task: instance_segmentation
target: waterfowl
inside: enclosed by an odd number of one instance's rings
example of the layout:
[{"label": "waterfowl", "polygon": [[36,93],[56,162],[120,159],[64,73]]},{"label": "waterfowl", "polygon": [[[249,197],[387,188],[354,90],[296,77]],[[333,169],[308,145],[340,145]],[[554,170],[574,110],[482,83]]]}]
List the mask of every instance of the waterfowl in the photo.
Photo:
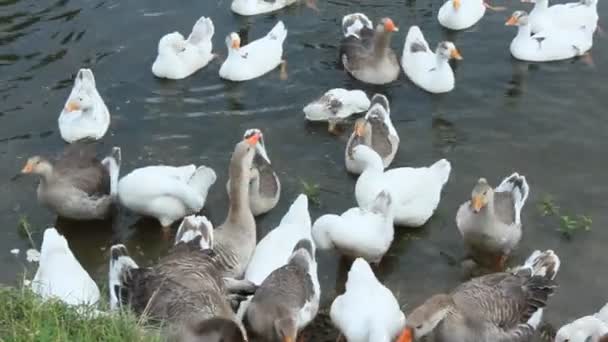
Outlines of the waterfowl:
[{"label": "waterfowl", "polygon": [[404,327],[406,323],[405,315],[401,310],[398,302],[390,290],[378,281],[368,263],[359,257],[354,261],[348,274],[345,293],[336,297],[331,306],[330,315],[332,321],[349,342],[393,342],[395,338]]},{"label": "waterfowl", "polygon": [[212,224],[204,217],[189,216],[184,219],[177,232],[175,246],[152,267],[140,268],[129,255],[125,246],[120,244],[112,246],[109,271],[109,287],[111,308],[127,306],[139,315],[145,313],[149,318],[167,322],[167,331],[171,334],[193,331],[187,327],[195,326],[209,319],[220,318],[233,321],[240,327],[240,323],[236,319],[228,298],[231,292],[224,280],[224,271],[217,259],[219,255],[214,251],[218,244],[213,239],[214,234]]},{"label": "waterfowl", "polygon": [[577,29],[582,26],[586,27],[588,31],[595,32],[599,18],[597,11],[597,0],[583,0],[568,3],[549,6],[549,0],[522,0],[522,2],[530,2],[535,3],[534,7],[529,15],[529,21],[532,33],[537,33],[556,28],[569,29]]},{"label": "waterfowl", "polygon": [[247,342],[245,335],[237,323],[232,320],[216,317],[185,326],[168,339],[168,341],[177,342]]},{"label": "waterfowl", "polygon": [[431,93],[442,93],[452,91],[455,83],[453,71],[449,63],[450,59],[462,60],[462,56],[452,42],[444,41],[439,43],[435,53],[432,52],[421,31],[418,26],[412,26],[409,30],[406,38],[401,61],[402,66],[405,73],[412,82],[419,87]]},{"label": "waterfowl", "polygon": [[54,227],[46,229],[43,236],[39,266],[31,285],[33,291],[45,299],[56,298],[70,305],[94,305],[99,301],[100,295],[99,289],[96,284],[87,272],[81,265],[73,254],[69,247],[67,240],[61,235],[57,231]]},{"label": "waterfowl", "polygon": [[375,93],[368,111],[364,118],[356,120],[354,130],[347,143],[345,151],[345,165],[348,172],[355,174],[360,174],[363,170],[363,165],[356,162],[352,156],[353,148],[358,145],[363,144],[370,147],[382,157],[383,164],[384,168],[388,167],[392,162],[398,150],[400,140],[397,132],[392,123],[390,116],[390,108],[388,99],[383,95]]},{"label": "waterfowl", "polygon": [[95,79],[92,70],[83,68],[79,70],[74,81],[74,85],[70,94],[58,119],[58,123],[61,136],[66,142],[71,143],[82,139],[99,140],[106,134],[110,124],[110,114],[96,87]]},{"label": "waterfowl", "polygon": [[326,92],[324,95],[305,106],[303,110],[305,114],[305,118],[310,121],[327,121],[329,125],[328,128],[329,132],[334,132],[337,124],[354,114],[366,111],[370,106],[370,101],[365,92],[358,90],[348,90],[341,88],[335,88]]},{"label": "waterfowl", "polygon": [[506,341],[530,341],[542,318],[543,309],[557,286],[554,280],[560,265],[559,258],[550,249],[544,252],[535,251],[524,264],[512,272],[491,274],[476,278],[462,284],[448,294],[437,294],[409,313],[407,325],[402,334],[400,342],[409,342],[427,336],[438,342],[455,342],[470,341],[483,342]]},{"label": "waterfowl", "polygon": [[117,192],[117,185],[121,160],[120,148],[114,146],[111,155],[100,161],[96,158],[96,152],[93,145],[79,142],[67,146],[60,158],[54,162],[48,160],[40,156],[30,157],[21,171],[24,174],[34,174],[40,176],[40,182],[37,189],[37,195],[38,201],[61,217],[76,220],[90,220],[105,219],[110,215]]},{"label": "waterfowl", "polygon": [[476,24],[484,15],[486,10],[486,6],[483,0],[448,0],[440,7],[437,17],[440,24],[445,27],[452,30],[464,30]]},{"label": "waterfowl", "polygon": [[316,245],[322,249],[337,248],[341,254],[354,258],[361,257],[368,262],[379,264],[382,258],[389,248],[394,238],[393,211],[391,205],[391,198],[388,191],[381,191],[373,202],[367,207],[357,207],[349,209],[340,216],[331,214],[324,215],[318,218],[313,225],[312,232]]},{"label": "waterfowl", "polygon": [[587,27],[583,26],[576,28],[565,29],[560,27],[556,27],[533,34],[532,33],[528,14],[524,11],[515,11],[505,24],[511,26],[518,26],[518,31],[516,36],[512,41],[510,45],[510,52],[516,58],[521,60],[537,62],[563,60],[583,55],[592,48],[593,42],[593,32]]},{"label": "waterfowl", "polygon": [[122,205],[132,211],[141,215],[156,218],[165,229],[178,220],[188,215],[199,212],[204,206],[209,189],[216,182],[216,174],[211,168],[204,166],[197,167],[193,164],[179,167],[160,165],[148,166],[136,169],[119,180],[118,187],[118,197]]},{"label": "waterfowl", "polygon": [[394,220],[395,225],[413,227],[422,226],[433,214],[439,203],[442,189],[449,177],[451,169],[449,161],[442,159],[427,167],[414,168],[410,167],[397,168],[384,171],[382,160],[378,154],[366,145],[358,145],[353,150],[353,158],[363,165],[363,171],[357,181],[355,188],[355,195],[359,207],[369,208],[380,192],[386,190],[391,196]]},{"label": "waterfowl", "polygon": [[599,312],[595,314],[583,317],[563,326],[558,330],[555,338],[555,342],[608,342],[608,303]]},{"label": "waterfowl", "polygon": [[499,186],[494,189],[490,186],[485,178],[479,178],[471,193],[471,200],[467,201],[460,206],[456,216],[456,223],[461,234],[468,252],[474,261],[482,266],[492,268],[499,271],[504,270],[505,262],[512,251],[517,247],[522,235],[521,211],[525,204],[529,194],[529,186],[524,175],[513,173],[502,181]]},{"label": "waterfowl", "polygon": [[[259,141],[256,145],[256,153],[253,162],[253,167],[251,171],[252,177],[249,188],[249,202],[251,210],[254,216],[261,215],[268,212],[276,206],[280,198],[281,184],[277,174],[273,170],[270,159],[266,151],[264,139],[262,132],[258,129],[249,129],[245,132],[244,137],[246,139],[256,134],[260,135]],[[226,188],[230,189],[230,178],[227,183]]]},{"label": "waterfowl", "polygon": [[215,57],[212,51],[212,38],[214,34],[214,26],[211,18],[201,17],[195,24],[188,38],[184,39],[183,35],[178,32],[169,33],[163,36],[158,43],[158,54],[152,66],[152,71],[155,76],[160,78],[175,79],[183,79],[203,68]]},{"label": "waterfowl", "polygon": [[298,333],[312,321],[318,312],[320,293],[314,250],[311,240],[303,239],[296,244],[287,264],[273,271],[261,284],[257,289],[244,317],[243,323],[252,338],[257,338],[261,341],[292,342],[296,341]]},{"label": "waterfowl", "polygon": [[[253,79],[261,76],[271,71],[281,64],[285,66],[283,59],[283,44],[287,35],[287,30],[282,21],[279,21],[267,35],[257,40],[251,42],[245,46],[241,46],[241,41],[239,35],[233,32],[227,36],[226,43],[228,50],[228,56],[222,65],[219,71],[220,77],[231,81],[244,81]],[[284,74],[284,67],[281,73]]]},{"label": "waterfowl", "polygon": [[[311,229],[311,220],[308,207],[308,199],[306,195],[300,194],[292,204],[277,226],[262,238],[257,245],[245,271],[244,279],[253,283],[259,285],[274,271],[287,263],[295,247],[299,241],[303,239],[312,240]],[[242,317],[249,303],[248,300],[241,303],[239,310],[239,317]],[[315,247],[313,243],[313,256]]]},{"label": "waterfowl", "polygon": [[372,23],[363,13],[353,13],[345,16],[342,21],[342,28],[344,36],[340,44],[340,59],[346,71],[355,78],[363,82],[373,84],[385,84],[396,80],[399,75],[400,69],[397,57],[395,53],[390,46],[391,37],[393,32],[397,32],[398,29],[390,18],[383,18],[374,30],[372,27]]},{"label": "waterfowl", "polygon": [[233,0],[231,6],[231,10],[240,15],[249,16],[272,12],[279,10],[286,7],[303,1],[309,7],[316,9],[315,0]]}]

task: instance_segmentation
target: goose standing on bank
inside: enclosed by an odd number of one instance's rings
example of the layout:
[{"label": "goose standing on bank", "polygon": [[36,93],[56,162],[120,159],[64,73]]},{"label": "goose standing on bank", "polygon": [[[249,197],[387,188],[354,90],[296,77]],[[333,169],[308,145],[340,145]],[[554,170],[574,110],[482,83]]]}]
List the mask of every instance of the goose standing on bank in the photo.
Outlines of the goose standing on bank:
[{"label": "goose standing on bank", "polygon": [[39,267],[31,284],[32,290],[44,299],[57,298],[70,305],[94,305],[99,301],[100,295],[99,289],[96,284],[87,272],[81,265],[75,257],[70,249],[67,241],[63,236],[59,234],[55,228],[47,228],[44,233],[41,250]]},{"label": "goose standing on bank", "polygon": [[320,289],[313,246],[311,240],[303,239],[296,244],[287,264],[273,271],[260,285],[247,309],[243,322],[252,338],[256,337],[263,341],[296,342],[298,333],[312,321],[318,312],[320,295]]},{"label": "goose standing on bank", "polygon": [[308,104],[303,110],[305,114],[305,118],[310,121],[328,121],[328,131],[331,133],[337,133],[336,128],[337,124],[354,114],[366,111],[370,106],[370,101],[365,92],[358,90],[348,90],[341,88],[335,88],[328,91],[322,96],[316,100]]},{"label": "goose standing on bank", "polygon": [[241,40],[238,34],[234,32],[229,34],[226,39],[226,43],[228,50],[228,56],[222,65],[219,71],[220,77],[231,81],[244,81],[253,79],[261,76],[271,71],[282,64],[281,77],[286,78],[285,69],[286,62],[283,59],[283,44],[287,36],[287,30],[282,21],[279,21],[271,31],[265,36],[257,40],[251,42],[245,46],[241,46]]},{"label": "goose standing on bank", "polygon": [[399,76],[400,68],[396,54],[390,46],[391,39],[393,33],[398,31],[398,29],[390,18],[383,18],[374,31],[372,23],[363,13],[353,13],[345,16],[342,21],[342,28],[344,36],[340,44],[340,60],[347,72],[357,79],[363,82],[373,84],[386,84],[396,80]]},{"label": "goose standing on bank", "polygon": [[557,286],[554,280],[560,265],[559,258],[550,249],[544,252],[535,251],[528,259],[524,265],[509,273],[496,273],[475,278],[459,286],[449,294],[439,294],[432,297],[409,314],[407,325],[399,341],[410,342],[428,336],[439,342],[457,342],[470,341],[483,342],[506,341],[530,341],[542,318],[543,309]]},{"label": "goose standing on bank", "polygon": [[596,32],[598,20],[597,5],[599,0],[582,0],[575,2],[560,4],[549,6],[549,0],[522,0],[522,2],[531,2],[535,4],[529,15],[529,21],[532,33],[537,33],[556,28],[568,29],[576,29],[584,26],[591,32]]},{"label": "goose standing on bank", "polygon": [[154,75],[160,78],[175,79],[183,79],[203,68],[215,57],[212,51],[212,38],[214,34],[214,26],[212,20],[202,16],[195,24],[189,37],[186,40],[180,32],[175,32],[164,35],[160,40],[158,46],[158,55],[152,66],[152,71]]},{"label": "goose standing on bank", "polygon": [[444,41],[439,43],[435,53],[431,51],[419,27],[414,25],[409,29],[406,39],[401,62],[405,73],[412,82],[419,87],[431,93],[443,93],[453,90],[455,83],[453,71],[449,63],[450,59],[462,60],[462,56],[452,42]]},{"label": "goose standing on bank", "polygon": [[93,73],[90,69],[80,69],[76,76],[72,90],[58,119],[58,123],[61,136],[66,142],[71,143],[84,139],[99,140],[106,134],[110,124],[110,114],[96,87],[95,79]]},{"label": "goose standing on bank", "polygon": [[440,8],[438,12],[438,20],[441,25],[452,30],[464,30],[476,24],[484,15],[486,10],[486,6],[484,0],[447,0]]},{"label": "goose standing on bank", "polygon": [[364,165],[363,171],[357,181],[355,188],[355,194],[358,205],[363,208],[370,208],[372,203],[383,190],[388,192],[391,196],[395,225],[411,227],[419,227],[426,223],[433,214],[439,203],[442,189],[449,178],[451,167],[449,161],[442,159],[427,167],[414,168],[410,167],[405,167],[390,169],[385,172],[381,157],[373,150],[364,144],[354,147],[353,154],[355,161]]},{"label": "goose standing on bank", "polygon": [[355,161],[352,155],[353,150],[355,146],[362,144],[370,147],[382,157],[383,164],[384,168],[388,167],[392,162],[398,150],[400,140],[397,132],[392,123],[390,115],[390,108],[388,100],[384,95],[376,94],[372,99],[369,109],[365,117],[356,121],[353,132],[347,143],[345,151],[345,163],[347,171],[354,174],[360,174],[363,170],[363,165]]},{"label": "goose standing on bank", "polygon": [[[262,132],[258,129],[249,129],[245,132],[244,137],[246,139],[257,133],[261,138],[256,146],[256,153],[253,162],[253,167],[251,171],[252,177],[250,184],[249,195],[249,201],[251,210],[254,216],[258,216],[266,213],[274,208],[277,204],[280,198],[281,188],[281,184],[277,174],[273,170],[270,159],[267,153]],[[230,178],[227,183],[226,188],[230,190]]]},{"label": "goose standing on bank", "polygon": [[514,173],[502,181],[498,187],[492,189],[485,178],[480,178],[472,191],[471,199],[460,206],[456,216],[456,223],[461,234],[468,252],[474,261],[484,267],[500,271],[504,270],[507,258],[518,245],[522,235],[521,211],[529,195],[529,186],[524,176]]},{"label": "goose standing on bank", "polygon": [[377,279],[368,263],[360,258],[354,261],[348,274],[345,293],[336,297],[331,306],[330,315],[333,324],[337,327],[348,342],[393,342],[406,323],[406,318],[392,292]]},{"label": "goose standing on bank", "polygon": [[558,330],[556,335],[555,342],[608,342],[608,304],[606,304],[598,313],[580,318],[570,323],[565,325]]},{"label": "goose standing on bank", "polygon": [[117,147],[113,148],[111,155],[101,161],[97,159],[94,145],[78,142],[67,146],[62,156],[53,163],[40,156],[30,157],[21,172],[25,174],[34,174],[40,176],[40,182],[37,189],[38,201],[61,217],[76,220],[101,220],[110,216],[117,194],[117,186],[121,162],[121,150]]},{"label": "goose standing on bank", "polygon": [[309,7],[316,10],[316,0],[232,0],[231,9],[234,12],[240,15],[249,16],[273,12],[294,4],[301,2],[303,2]]}]

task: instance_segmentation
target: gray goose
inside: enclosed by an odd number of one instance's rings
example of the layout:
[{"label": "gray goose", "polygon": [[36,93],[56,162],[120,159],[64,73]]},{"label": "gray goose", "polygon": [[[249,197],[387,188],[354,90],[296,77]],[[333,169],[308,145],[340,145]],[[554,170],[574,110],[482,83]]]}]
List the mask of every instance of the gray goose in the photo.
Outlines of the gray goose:
[{"label": "gray goose", "polygon": [[231,320],[220,318],[212,318],[198,323],[185,326],[168,339],[170,342],[246,342],[245,336],[238,324]]},{"label": "gray goose", "polygon": [[355,78],[363,82],[373,84],[385,84],[394,81],[398,78],[400,71],[400,66],[396,55],[390,46],[392,33],[398,31],[398,29],[390,18],[383,18],[374,31],[371,21],[362,13],[353,13],[345,16],[342,21],[342,26],[344,37],[340,44],[340,60],[346,70]]},{"label": "gray goose", "polygon": [[560,265],[559,259],[553,251],[548,250],[544,252],[535,251],[523,265],[509,272],[491,274],[476,278],[460,285],[449,294],[441,294],[433,296],[422,305],[416,308],[407,318],[407,325],[398,342],[408,342],[427,336],[434,342],[461,342],[465,341],[486,342],[519,342],[530,341],[542,318],[543,309],[557,286],[554,280]]},{"label": "gray goose", "polygon": [[94,144],[79,142],[67,146],[62,155],[54,162],[40,156],[30,157],[21,171],[24,174],[34,174],[40,176],[40,182],[37,189],[37,197],[40,202],[61,217],[77,220],[95,220],[107,218],[111,213],[112,205],[115,201],[117,185],[121,160],[121,152],[119,147],[113,147],[111,155],[101,160],[97,159]]}]

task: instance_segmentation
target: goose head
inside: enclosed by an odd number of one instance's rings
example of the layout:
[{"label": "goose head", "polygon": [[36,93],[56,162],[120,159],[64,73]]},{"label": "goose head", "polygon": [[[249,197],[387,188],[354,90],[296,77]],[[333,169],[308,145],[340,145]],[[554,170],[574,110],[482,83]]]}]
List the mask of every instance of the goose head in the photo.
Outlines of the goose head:
[{"label": "goose head", "polygon": [[251,169],[255,155],[257,152],[257,146],[261,138],[261,132],[253,132],[252,134],[244,138],[243,140],[236,144],[235,149],[232,156],[231,163],[237,164],[241,166],[245,169]]},{"label": "goose head", "polygon": [[462,60],[463,58],[459,51],[452,42],[447,41],[443,41],[438,44],[436,51],[437,56],[445,60],[454,59],[458,60]]},{"label": "goose head", "polygon": [[263,134],[260,129],[254,128],[253,129],[249,129],[245,132],[243,137],[244,139],[248,139],[255,135],[258,135],[259,137],[258,143],[255,146],[257,156],[258,155],[264,159],[268,164],[272,164],[268,156],[265,146],[264,138]]},{"label": "goose head", "polygon": [[188,324],[179,335],[177,340],[181,342],[246,342],[244,334],[240,327],[233,321],[224,318],[214,318],[193,324]]},{"label": "goose head", "polygon": [[65,106],[64,112],[69,113],[83,113],[88,112],[94,108],[94,100],[91,94],[88,89],[80,88],[68,101]]},{"label": "goose head", "polygon": [[505,23],[506,26],[527,26],[529,22],[529,18],[527,13],[524,11],[515,11],[509,18]]},{"label": "goose head", "polygon": [[408,315],[406,328],[403,331],[398,341],[401,342],[410,342],[418,338],[424,337],[434,330],[437,325],[445,318],[453,304],[453,302],[450,296],[444,294],[440,294],[432,297]]},{"label": "goose head", "polygon": [[385,32],[390,33],[399,31],[399,29],[395,24],[392,19],[391,19],[387,17],[382,19],[381,20],[377,26],[376,29],[377,32]]},{"label": "goose head", "polygon": [[602,341],[601,338],[608,338],[608,324],[593,316],[585,316],[560,328],[557,333],[555,338],[555,342],[595,342]]},{"label": "goose head", "polygon": [[485,178],[480,178],[474,187],[471,194],[471,209],[476,213],[478,213],[484,208],[492,201],[493,197],[493,190]]},{"label": "goose head", "polygon": [[173,32],[165,35],[160,40],[158,46],[158,54],[169,53],[178,53],[183,52],[186,48],[186,41],[181,33],[177,32]]},{"label": "goose head", "polygon": [[226,43],[228,50],[228,51],[237,50],[241,47],[241,41],[240,37],[237,33],[233,32],[226,37]]},{"label": "goose head", "polygon": [[51,163],[46,159],[40,156],[33,156],[28,159],[25,165],[20,172],[23,174],[34,174],[42,176],[45,178],[49,177],[53,171],[53,167]]}]

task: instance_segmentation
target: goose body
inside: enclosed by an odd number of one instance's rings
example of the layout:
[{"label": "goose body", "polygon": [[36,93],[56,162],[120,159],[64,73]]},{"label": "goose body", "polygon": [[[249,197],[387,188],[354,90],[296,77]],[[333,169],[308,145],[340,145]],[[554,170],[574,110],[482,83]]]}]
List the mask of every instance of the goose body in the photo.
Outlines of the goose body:
[{"label": "goose body", "polygon": [[438,20],[441,25],[452,30],[464,30],[474,25],[485,15],[486,7],[483,0],[447,0],[440,8],[438,12]]},{"label": "goose body", "polygon": [[358,145],[353,152],[354,159],[364,164],[364,169],[357,181],[355,188],[355,194],[357,202],[360,207],[369,207],[370,203],[374,201],[380,192],[384,190],[390,192],[395,225],[413,227],[422,226],[432,216],[440,201],[442,189],[449,177],[451,169],[451,164],[447,160],[442,159],[427,167],[414,168],[410,167],[397,168],[384,171],[382,161],[379,155],[370,148],[364,145]]},{"label": "goose body", "polygon": [[93,73],[90,69],[80,69],[76,76],[72,90],[58,119],[58,123],[61,136],[66,142],[71,143],[84,139],[99,140],[106,134],[110,124],[110,114],[96,87],[95,79]]},{"label": "goose body", "polygon": [[393,342],[406,323],[406,318],[401,310],[398,302],[390,290],[379,282],[368,263],[360,258],[354,261],[348,274],[345,293],[336,297],[331,306],[330,315],[332,321],[349,342]]},{"label": "goose body", "polygon": [[355,146],[362,144],[370,147],[382,157],[383,164],[384,168],[388,167],[392,162],[398,150],[400,139],[397,132],[392,123],[390,113],[390,106],[388,100],[384,95],[376,94],[372,99],[371,104],[367,113],[363,119],[359,119],[355,124],[355,128],[347,143],[345,151],[345,165],[348,172],[355,174],[360,174],[363,170],[363,165],[355,160],[352,155],[353,150]]},{"label": "goose body", "polygon": [[304,107],[305,118],[310,121],[328,121],[331,125],[340,122],[354,114],[366,111],[370,105],[370,101],[365,92],[358,90],[349,90],[341,88],[335,88],[328,91],[322,96]]},{"label": "goose body", "polygon": [[285,7],[289,6],[298,2],[298,0],[233,0],[231,4],[231,10],[237,14],[245,16],[249,16],[272,12],[279,10]]},{"label": "goose body", "polygon": [[152,66],[152,71],[154,75],[160,78],[177,79],[182,79],[187,77],[206,66],[214,57],[212,50],[212,39],[214,32],[214,26],[212,20],[202,16],[195,24],[189,36],[186,40],[179,32],[175,32],[167,34],[160,39],[158,46],[158,54]]},{"label": "goose body", "polygon": [[226,38],[226,42],[228,50],[228,56],[222,65],[219,71],[220,77],[231,81],[244,81],[253,79],[261,76],[271,71],[276,68],[282,63],[283,57],[283,44],[287,36],[287,30],[282,21],[279,21],[271,31],[265,36],[251,42],[245,46],[240,45],[241,40],[237,33],[232,33]]},{"label": "goose body", "polygon": [[68,145],[61,157],[53,163],[39,156],[30,158],[21,173],[40,175],[40,182],[37,189],[37,195],[39,202],[47,207],[61,217],[76,220],[90,220],[105,219],[110,215],[117,193],[117,185],[121,160],[120,148],[114,147],[111,155],[100,161],[96,156],[96,152],[93,145],[82,143]]},{"label": "goose body", "polygon": [[581,27],[586,27],[589,32],[595,32],[599,18],[597,11],[598,0],[583,0],[549,6],[549,0],[527,0],[523,2],[534,2],[535,4],[529,15],[529,21],[532,33],[537,33],[558,28],[567,29],[565,30],[577,29]]},{"label": "goose body", "polygon": [[452,91],[455,85],[454,73],[449,63],[450,58],[463,59],[453,43],[445,41],[439,43],[436,52],[432,52],[421,31],[418,26],[412,26],[409,30],[405,42],[401,62],[404,71],[408,78],[417,86],[431,93],[442,93]]},{"label": "goose body", "polygon": [[41,296],[45,299],[53,298],[57,298],[66,303],[72,305],[94,305],[99,301],[100,295],[99,289],[96,284],[87,272],[81,265],[75,257],[70,249],[66,239],[58,233],[55,228],[47,228],[44,233],[41,251],[39,267],[32,282],[32,290]]},{"label": "goose body", "polygon": [[585,316],[563,326],[558,330],[555,338],[555,342],[604,342],[608,341],[608,303],[596,314]]}]

